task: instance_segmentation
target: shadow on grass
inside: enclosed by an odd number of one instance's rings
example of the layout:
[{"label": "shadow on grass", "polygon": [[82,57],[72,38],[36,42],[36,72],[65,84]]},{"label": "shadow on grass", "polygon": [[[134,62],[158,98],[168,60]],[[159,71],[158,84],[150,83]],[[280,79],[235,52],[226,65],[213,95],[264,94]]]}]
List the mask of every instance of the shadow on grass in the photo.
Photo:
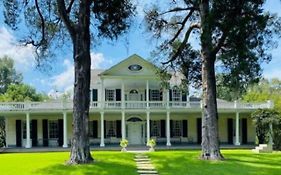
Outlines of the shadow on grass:
[{"label": "shadow on grass", "polygon": [[[220,161],[214,162],[199,160],[199,152],[195,153],[182,152],[180,153],[174,153],[170,154],[164,153],[157,153],[149,154],[153,162],[161,175],[214,175],[234,175],[238,174],[245,175],[280,175],[281,169],[281,154],[278,159],[278,155],[273,155],[272,159],[269,155],[263,155],[257,156],[253,154],[243,154],[239,155],[235,154],[234,155],[228,154],[223,154],[227,157],[225,161]],[[267,160],[262,161],[264,157]]]},{"label": "shadow on grass", "polygon": [[40,175],[120,175],[124,174],[129,175],[137,175],[136,171],[136,167],[135,164],[131,158],[119,154],[114,156],[108,156],[107,154],[106,158],[99,158],[92,163],[90,164],[78,165],[74,165],[68,166],[70,165],[59,164],[51,165],[47,167],[41,169],[37,169],[35,173],[33,174]]}]

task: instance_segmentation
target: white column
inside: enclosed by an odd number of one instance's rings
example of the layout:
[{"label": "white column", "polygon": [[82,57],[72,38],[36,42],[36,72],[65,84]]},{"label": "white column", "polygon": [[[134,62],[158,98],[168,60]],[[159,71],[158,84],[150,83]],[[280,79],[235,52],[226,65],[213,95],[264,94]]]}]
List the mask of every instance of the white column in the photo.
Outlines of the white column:
[{"label": "white column", "polygon": [[5,147],[8,148],[8,117],[5,117],[5,139],[6,143]]},{"label": "white column", "polygon": [[104,112],[100,112],[101,116],[101,136],[100,147],[104,147],[105,146],[104,141]]},{"label": "white column", "polygon": [[236,112],[236,120],[235,135],[235,145],[238,145],[236,146],[240,145],[239,130],[239,112]]},{"label": "white column", "polygon": [[270,131],[269,136],[269,141],[268,143],[271,147],[273,144],[273,130],[272,123],[270,123],[269,126],[269,133]]},{"label": "white column", "polygon": [[166,98],[167,104],[167,108],[170,108],[170,92],[169,91],[171,90],[167,89],[166,92]]},{"label": "white column", "polygon": [[67,148],[68,146],[68,145],[67,141],[68,143],[67,139],[68,141],[67,136],[67,113],[65,112],[63,112],[63,148]]},{"label": "white column", "polygon": [[121,89],[121,99],[122,107],[124,110],[125,106],[125,89],[124,80],[122,80]]},{"label": "white column", "polygon": [[126,131],[125,118],[125,113],[126,112],[122,111],[122,118],[121,123],[122,121],[121,125],[122,123],[121,129],[122,127],[122,139],[125,139],[126,137]]},{"label": "white column", "polygon": [[105,80],[101,79],[101,92],[100,105],[101,108],[104,108],[105,102],[105,94],[104,85],[104,81]]},{"label": "white column", "polygon": [[149,108],[149,80],[146,80],[146,98],[147,108]]},{"label": "white column", "polygon": [[147,145],[150,139],[150,112],[145,113],[147,114],[147,120],[146,118],[147,126]]},{"label": "white column", "polygon": [[167,112],[166,121],[166,133],[167,141],[166,145],[169,146],[171,146],[170,137],[170,112]]},{"label": "white column", "polygon": [[26,113],[26,146],[24,147],[29,148],[31,148],[31,144],[30,133],[30,114],[28,113]]}]

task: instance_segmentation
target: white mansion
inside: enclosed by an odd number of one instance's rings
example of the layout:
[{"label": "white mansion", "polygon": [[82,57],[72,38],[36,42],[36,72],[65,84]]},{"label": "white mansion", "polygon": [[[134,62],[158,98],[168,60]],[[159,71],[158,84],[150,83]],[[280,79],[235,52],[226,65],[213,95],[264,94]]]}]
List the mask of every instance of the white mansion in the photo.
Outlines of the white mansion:
[{"label": "white mansion", "polygon": [[[133,55],[105,71],[97,70],[92,70],[91,81],[91,95],[89,128],[90,144],[103,147],[118,143],[123,137],[128,140],[130,145],[145,145],[150,138],[154,138],[158,144],[170,146],[174,144],[201,144],[201,120],[202,112],[200,99],[189,97],[177,89],[172,87],[175,80],[171,81],[170,89],[162,89],[160,85],[161,81],[156,74],[154,65],[137,55]],[[55,147],[59,146],[66,147],[70,146],[72,131],[72,107],[73,105],[71,101],[52,101],[48,102],[20,102],[0,103],[0,116],[5,116],[6,142],[8,147],[24,147],[29,148],[38,146]],[[273,104],[269,102],[256,104],[235,102],[229,102],[218,100],[219,124],[219,138],[221,143],[238,145],[243,144],[250,144],[255,142],[255,129],[250,118],[251,112],[259,108],[271,108]]]}]

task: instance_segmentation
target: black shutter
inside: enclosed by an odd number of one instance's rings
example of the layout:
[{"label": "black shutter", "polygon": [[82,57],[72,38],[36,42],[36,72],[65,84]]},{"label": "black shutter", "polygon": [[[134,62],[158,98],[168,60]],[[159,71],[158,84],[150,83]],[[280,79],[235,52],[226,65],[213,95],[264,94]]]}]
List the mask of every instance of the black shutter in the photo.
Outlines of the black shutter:
[{"label": "black shutter", "polygon": [[187,101],[187,97],[185,93],[182,93],[182,101],[185,102]]},{"label": "black shutter", "polygon": [[150,102],[152,98],[151,97],[151,89],[149,89],[149,100]]},{"label": "black shutter", "polygon": [[107,138],[106,129],[106,120],[104,120],[104,138]]},{"label": "black shutter", "polygon": [[108,101],[107,97],[107,93],[108,93],[107,89],[104,89],[104,93],[105,91],[104,96],[105,101]]},{"label": "black shutter", "polygon": [[173,120],[170,120],[170,137],[173,137]]},{"label": "black shutter", "polygon": [[43,146],[48,146],[48,120],[44,119],[42,122],[43,134]]},{"label": "black shutter", "polygon": [[91,122],[93,122],[93,138],[98,138],[98,122],[99,121],[95,120]]},{"label": "black shutter", "polygon": [[166,124],[165,120],[161,120],[161,135],[162,139],[164,137],[166,137]]},{"label": "black shutter", "polygon": [[93,89],[92,92],[92,101],[98,101],[98,89]]},{"label": "black shutter", "polygon": [[169,89],[169,101],[172,101],[172,89]]},{"label": "black shutter", "polygon": [[197,118],[197,143],[200,144],[201,144],[202,140],[202,119],[201,118]]},{"label": "black shutter", "polygon": [[38,144],[37,140],[38,140],[37,124],[37,120],[31,120],[32,131],[31,136],[32,142],[32,146],[37,146]]},{"label": "black shutter", "polygon": [[248,136],[247,131],[247,120],[248,119],[244,118],[242,120],[242,144],[247,144],[248,140],[247,142],[247,134]]},{"label": "black shutter", "polygon": [[163,101],[163,93],[164,92],[160,91],[160,101]]},{"label": "black shutter", "polygon": [[16,120],[16,145],[17,147],[21,147],[22,145],[22,127],[21,120]]},{"label": "black shutter", "polygon": [[117,120],[116,123],[116,133],[117,131],[116,135],[117,133],[117,138],[121,138],[122,134],[121,133],[121,120]]},{"label": "black shutter", "polygon": [[184,137],[188,137],[188,121],[187,120],[183,120],[182,123],[182,133],[183,131],[182,136]]},{"label": "black shutter", "polygon": [[233,119],[230,119],[230,117],[227,121],[228,135],[228,144],[233,144]]},{"label": "black shutter", "polygon": [[63,121],[64,120],[60,119],[58,121],[58,145],[61,146],[63,145]]},{"label": "black shutter", "polygon": [[121,101],[121,89],[116,89],[116,101]]}]

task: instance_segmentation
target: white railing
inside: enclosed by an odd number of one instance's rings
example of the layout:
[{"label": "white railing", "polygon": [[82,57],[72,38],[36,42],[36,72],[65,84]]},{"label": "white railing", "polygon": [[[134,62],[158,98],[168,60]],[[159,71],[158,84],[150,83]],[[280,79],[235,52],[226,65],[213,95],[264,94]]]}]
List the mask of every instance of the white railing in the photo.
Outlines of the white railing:
[{"label": "white railing", "polygon": [[[145,108],[154,109],[164,109],[168,108],[173,109],[173,108],[178,109],[200,109],[202,105],[201,102],[182,102],[172,101],[168,102],[164,101],[148,101],[150,102],[142,101],[126,101],[123,103],[120,101],[107,101],[103,102],[90,102],[90,110],[101,109],[147,109]],[[43,110],[59,110],[68,109],[68,110],[73,108],[73,101],[51,101],[49,102],[0,102],[0,111],[25,111],[32,110],[36,111]],[[265,103],[254,103],[232,102],[223,102],[219,101],[217,105],[218,105],[218,109],[250,109],[269,108],[273,108],[273,102],[269,101]]]}]

